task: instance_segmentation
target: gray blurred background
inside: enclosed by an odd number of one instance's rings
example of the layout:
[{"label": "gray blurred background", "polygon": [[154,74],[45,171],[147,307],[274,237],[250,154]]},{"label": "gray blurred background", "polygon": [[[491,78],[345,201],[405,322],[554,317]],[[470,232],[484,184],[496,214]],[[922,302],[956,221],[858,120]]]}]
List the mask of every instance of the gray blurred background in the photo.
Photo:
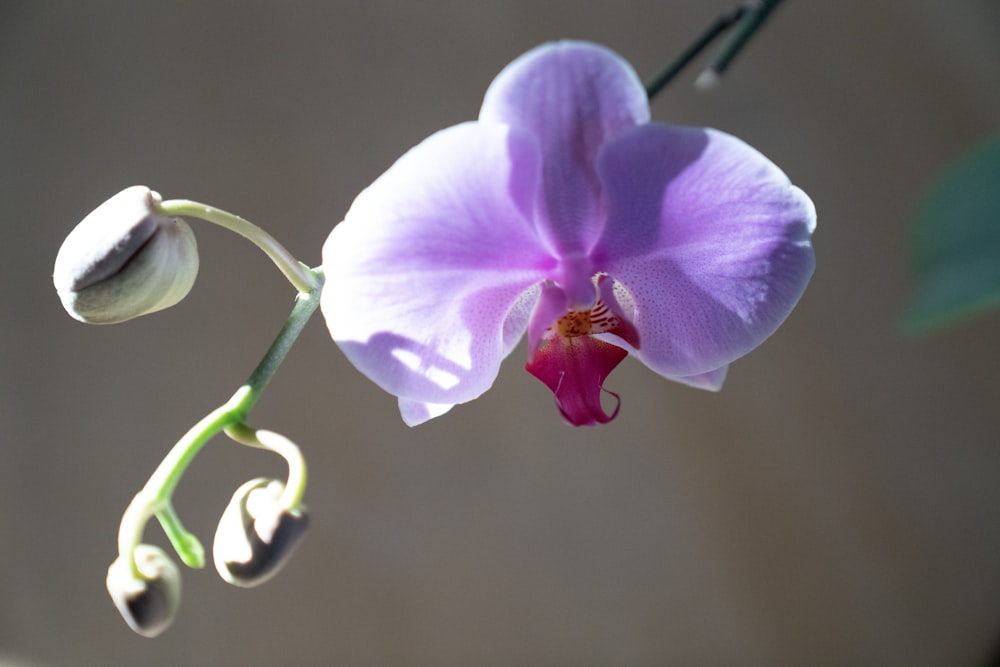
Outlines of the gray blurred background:
[{"label": "gray blurred background", "polygon": [[[274,582],[250,591],[228,587],[211,571],[185,571],[182,609],[173,629],[152,642],[129,632],[103,590],[121,511],[177,437],[242,383],[292,306],[292,290],[257,249],[229,233],[195,221],[203,267],[191,297],[172,310],[114,327],[85,327],[64,314],[51,286],[51,267],[61,240],[77,221],[108,196],[133,183],[230,209],[266,227],[304,261],[318,264],[322,242],[358,192],[412,145],[439,128],[475,117],[486,86],[507,61],[543,41],[567,37],[595,40],[618,50],[647,79],[725,8],[729,0],[226,2],[67,2],[6,2],[0,8],[0,304],[0,652],[34,666],[329,665],[978,665],[988,660],[1000,636],[1000,316],[994,314],[929,339],[903,339],[895,327],[911,283],[905,252],[907,221],[918,195],[943,165],[1000,125],[1000,4],[996,0],[796,1],[784,4],[714,93],[696,93],[691,71],[652,105],[656,120],[713,126],[741,136],[777,162],[815,201],[819,214],[816,277],[786,325],[759,350],[733,365],[726,388],[717,396],[667,382],[630,359],[607,382],[624,400],[617,422],[593,431],[563,426],[547,389],[523,371],[523,345],[485,396],[415,430],[402,425],[393,399],[356,373],[316,318],[252,415],[252,423],[283,432],[303,446],[310,463],[312,531],[289,567]],[[175,497],[182,519],[208,543],[231,491],[251,476],[284,474],[279,460],[218,439],[198,457]],[[166,544],[154,523],[147,539]]]}]

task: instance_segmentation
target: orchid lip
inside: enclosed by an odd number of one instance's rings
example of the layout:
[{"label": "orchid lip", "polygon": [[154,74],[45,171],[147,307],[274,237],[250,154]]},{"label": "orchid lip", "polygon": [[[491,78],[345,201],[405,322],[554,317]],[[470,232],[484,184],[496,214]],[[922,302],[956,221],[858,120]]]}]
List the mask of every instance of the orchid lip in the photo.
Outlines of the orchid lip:
[{"label": "orchid lip", "polygon": [[[569,336],[556,336],[548,340],[526,365],[525,369],[548,386],[553,393],[558,408],[566,421],[575,426],[591,426],[610,422],[618,415],[621,400],[617,394],[604,389],[603,383],[609,374],[628,354],[624,349],[597,339],[589,335]],[[601,405],[601,392],[607,392],[619,402],[609,415]]]},{"label": "orchid lip", "polygon": [[[631,339],[638,348],[638,338],[630,324],[616,313],[617,307],[610,307],[599,299],[592,308],[585,310],[569,309],[548,328],[538,349],[534,351],[525,367],[527,371],[543,382],[553,393],[557,406],[565,420],[573,426],[606,424],[617,416],[621,403],[619,395],[602,387],[610,372],[629,354],[621,347],[593,337],[594,334],[613,333],[624,339]],[[616,399],[616,406],[610,414],[601,406],[601,397],[604,392]],[[603,276],[598,279],[599,287],[604,280]]]}]

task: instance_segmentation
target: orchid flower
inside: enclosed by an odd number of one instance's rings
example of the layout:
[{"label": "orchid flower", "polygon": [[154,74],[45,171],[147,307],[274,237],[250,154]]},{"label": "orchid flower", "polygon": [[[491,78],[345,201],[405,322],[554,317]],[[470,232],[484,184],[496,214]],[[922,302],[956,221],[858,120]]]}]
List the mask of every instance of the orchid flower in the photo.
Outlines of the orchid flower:
[{"label": "orchid flower", "polygon": [[813,203],[773,163],[743,141],[717,130],[651,123],[647,94],[630,64],[604,47],[582,42],[558,42],[537,47],[508,64],[488,88],[478,119],[438,131],[408,152],[356,198],[343,222],[334,227],[322,251],[327,280],[320,302],[331,335],[356,368],[398,399],[403,421],[414,426],[481,395],[494,383],[501,362],[527,333],[527,370],[548,386],[564,419],[575,426],[605,423],[617,416],[601,407],[604,379],[629,353],[667,379],[710,390],[720,389],[730,363],[762,343],[784,321],[801,296],[815,267],[810,238],[816,224]]}]

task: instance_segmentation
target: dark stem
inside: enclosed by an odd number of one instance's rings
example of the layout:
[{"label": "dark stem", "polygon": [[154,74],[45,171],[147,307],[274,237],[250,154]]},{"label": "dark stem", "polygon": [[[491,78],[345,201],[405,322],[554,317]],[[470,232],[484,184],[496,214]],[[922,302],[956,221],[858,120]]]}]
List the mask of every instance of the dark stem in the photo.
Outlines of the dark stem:
[{"label": "dark stem", "polygon": [[745,2],[721,15],[689,46],[676,58],[667,65],[664,70],[646,85],[647,97],[651,100],[660,92],[718,37],[734,26],[738,25],[737,30],[726,43],[714,61],[706,71],[718,76],[724,72],[738,53],[765,21],[781,0],[760,0]]},{"label": "dark stem", "polygon": [[782,0],[764,0],[754,8],[750,9],[745,19],[741,21],[724,45],[708,69],[718,76],[723,74],[736,56],[767,19],[773,11]]}]

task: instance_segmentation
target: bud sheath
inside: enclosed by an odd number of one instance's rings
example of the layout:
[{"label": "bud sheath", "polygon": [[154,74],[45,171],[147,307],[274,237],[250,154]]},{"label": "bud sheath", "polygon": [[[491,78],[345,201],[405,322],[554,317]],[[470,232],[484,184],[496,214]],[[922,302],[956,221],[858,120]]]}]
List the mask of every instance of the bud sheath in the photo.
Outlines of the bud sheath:
[{"label": "bud sheath", "polygon": [[117,323],[172,306],[188,295],[197,275],[199,262],[194,234],[185,221],[157,213],[159,195],[143,186],[134,186],[124,190],[102,204],[79,223],[66,238],[56,258],[53,281],[64,307],[70,315],[81,321],[96,324]]},{"label": "bud sheath", "polygon": [[243,485],[236,491],[221,517],[214,540],[213,552],[216,569],[224,580],[237,586],[250,587],[258,585],[274,576],[290,557],[301,541],[307,527],[309,518],[305,508],[287,509],[278,504],[284,487],[279,481],[258,478]]},{"label": "bud sheath", "polygon": [[135,563],[140,575],[136,577],[127,556],[119,556],[108,569],[107,589],[115,605],[130,628],[140,635],[151,638],[157,636],[167,629],[172,622],[179,605],[181,588],[180,577],[177,567],[159,547],[143,544],[136,547],[134,553]]}]

